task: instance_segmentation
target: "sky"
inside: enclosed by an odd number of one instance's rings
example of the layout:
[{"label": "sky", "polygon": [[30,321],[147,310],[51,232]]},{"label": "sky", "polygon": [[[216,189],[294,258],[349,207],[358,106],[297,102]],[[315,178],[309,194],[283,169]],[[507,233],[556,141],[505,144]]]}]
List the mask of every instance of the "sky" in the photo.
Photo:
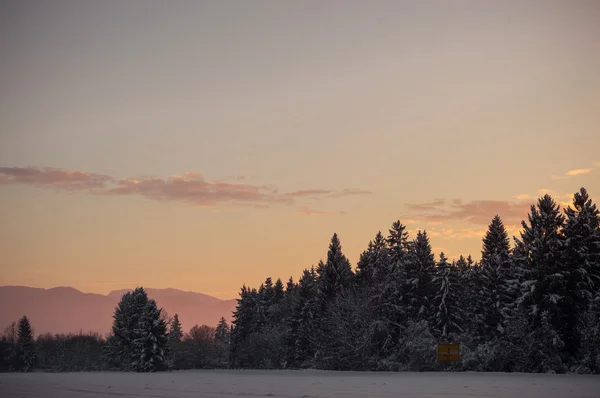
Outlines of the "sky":
[{"label": "sky", "polygon": [[100,293],[139,286],[197,291],[223,298],[236,297],[242,284],[257,286],[268,276],[285,280],[325,258],[329,240],[335,231],[353,265],[378,231],[385,232],[399,218],[414,237],[417,230],[427,230],[436,254],[480,256],[481,239],[491,219],[498,213],[514,236],[535,199],[548,192],[565,206],[582,185],[596,201],[600,198],[600,4],[595,0],[420,1],[261,1],[24,1],[2,1],[0,20],[0,284],[40,287],[71,286],[83,291]]}]

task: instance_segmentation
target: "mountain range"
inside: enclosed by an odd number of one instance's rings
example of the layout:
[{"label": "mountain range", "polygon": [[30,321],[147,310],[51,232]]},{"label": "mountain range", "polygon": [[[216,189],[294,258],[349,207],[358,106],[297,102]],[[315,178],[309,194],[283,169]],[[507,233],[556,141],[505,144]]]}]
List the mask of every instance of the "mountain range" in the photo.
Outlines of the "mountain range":
[{"label": "mountain range", "polygon": [[[108,295],[85,293],[71,287],[59,287],[47,289],[18,286],[0,286],[0,333],[12,322],[27,314],[36,334],[51,333],[97,332],[104,335],[110,331],[112,325],[114,310],[122,295],[131,289],[111,291]],[[205,294],[174,289],[160,289],[144,288],[150,297],[171,316],[177,312],[184,331],[188,331],[194,324],[216,326],[220,318],[224,317],[229,323],[236,305],[236,299],[222,300]]]}]

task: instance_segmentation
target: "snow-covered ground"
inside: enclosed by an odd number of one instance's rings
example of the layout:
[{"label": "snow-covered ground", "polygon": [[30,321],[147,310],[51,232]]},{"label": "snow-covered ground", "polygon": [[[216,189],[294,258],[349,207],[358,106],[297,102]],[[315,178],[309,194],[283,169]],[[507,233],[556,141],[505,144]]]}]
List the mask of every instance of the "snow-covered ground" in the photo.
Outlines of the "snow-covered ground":
[{"label": "snow-covered ground", "polygon": [[479,373],[375,373],[300,371],[224,371],[189,371],[149,374],[102,372],[90,373],[58,373],[0,374],[0,397],[55,398],[136,397],[167,398],[248,396],[253,397],[408,397],[412,398],[431,397],[493,397],[560,398],[577,397],[600,398],[600,376]]}]

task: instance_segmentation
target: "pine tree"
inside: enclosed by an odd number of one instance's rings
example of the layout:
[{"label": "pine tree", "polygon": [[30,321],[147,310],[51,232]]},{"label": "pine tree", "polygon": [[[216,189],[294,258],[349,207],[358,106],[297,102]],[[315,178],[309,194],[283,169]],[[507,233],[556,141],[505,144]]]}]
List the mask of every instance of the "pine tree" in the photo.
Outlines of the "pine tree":
[{"label": "pine tree", "polygon": [[463,331],[463,326],[465,323],[465,315],[460,293],[460,283],[458,270],[450,265],[444,253],[441,253],[437,268],[437,275],[433,278],[433,283],[436,287],[437,292],[434,301],[434,310],[431,323],[434,331],[444,340],[452,340]]},{"label": "pine tree", "polygon": [[285,293],[284,288],[282,281],[278,278],[274,285],[273,290],[274,291],[273,300],[272,304],[278,304],[283,300],[284,296]]},{"label": "pine tree", "polygon": [[349,261],[343,253],[340,241],[336,233],[334,234],[330,243],[326,263],[320,262],[317,270],[319,283],[318,284],[320,298],[324,303],[333,299],[336,295],[341,293],[345,289],[349,288],[353,281],[354,276]]},{"label": "pine tree", "polygon": [[226,365],[227,354],[229,350],[230,340],[230,328],[227,323],[224,317],[221,317],[219,322],[215,330],[215,343],[217,347],[218,362],[221,366]]},{"label": "pine tree", "polygon": [[167,326],[165,322],[161,317],[161,309],[158,308],[154,300],[148,300],[141,313],[139,319],[138,324],[134,331],[135,337],[133,341],[132,360],[132,368],[139,372],[156,372],[167,368]]},{"label": "pine tree", "polygon": [[[568,270],[563,266],[561,259],[563,243],[562,229],[564,222],[564,218],[560,213],[560,208],[550,195],[546,195],[538,200],[537,206],[531,206],[531,212],[528,217],[529,224],[523,221],[522,226],[521,239],[515,238],[515,246],[513,258],[520,268],[522,293],[517,302],[523,306],[529,318],[530,333],[541,338],[538,332],[543,329],[545,334],[554,336],[552,345],[548,349],[556,351],[545,351],[552,359],[553,366],[560,368],[555,359],[559,354],[558,350],[563,350],[564,343],[559,332],[562,328],[560,324],[564,315],[561,310],[562,304],[566,297],[566,281],[565,277]],[[531,349],[539,350],[537,345]]]},{"label": "pine tree", "polygon": [[481,264],[491,264],[493,256],[497,256],[502,259],[507,259],[510,253],[510,241],[503,223],[498,214],[492,220],[483,239],[483,246]]},{"label": "pine tree", "polygon": [[[245,366],[243,359],[243,352],[244,344],[255,328],[256,329],[253,311],[253,292],[251,289],[244,285],[241,289],[237,302],[236,309],[233,314],[232,326],[230,344],[231,342],[229,363],[235,366]],[[254,290],[254,295],[256,294]]]},{"label": "pine tree", "polygon": [[592,202],[585,188],[581,188],[579,192],[574,193],[573,208],[569,207],[565,209],[566,221],[563,231],[565,239],[563,249],[563,255],[564,273],[566,281],[565,297],[561,304],[561,310],[562,318],[560,322],[562,335],[566,345],[564,350],[569,353],[579,352],[580,338],[578,331],[578,320],[585,316],[592,302],[600,291],[600,213],[597,208]]},{"label": "pine tree", "polygon": [[229,340],[229,327],[224,317],[221,317],[215,331],[215,341],[219,344],[227,344]]},{"label": "pine tree", "polygon": [[466,259],[465,259],[463,255],[460,255],[458,260],[457,260],[455,265],[458,270],[460,273],[464,273],[468,270],[469,266]]},{"label": "pine tree", "polygon": [[388,231],[386,256],[388,272],[384,275],[376,289],[380,291],[381,296],[380,300],[382,319],[385,323],[385,329],[386,331],[385,340],[380,340],[380,351],[382,356],[388,358],[396,352],[399,340],[406,323],[405,293],[407,289],[407,268],[408,255],[410,248],[406,227],[397,219]]},{"label": "pine tree", "polygon": [[558,326],[558,318],[556,318],[558,302],[564,298],[564,274],[560,259],[563,240],[561,230],[565,219],[560,213],[560,209],[552,197],[547,194],[538,200],[537,206],[531,206],[531,212],[528,217],[529,225],[523,220],[522,225],[521,239],[514,239],[524,272],[526,290],[523,295],[522,301],[530,310],[531,319],[534,325],[539,324],[539,317],[543,311],[548,312],[548,321],[551,326]]},{"label": "pine tree", "polygon": [[24,372],[29,372],[33,370],[37,363],[37,355],[32,328],[27,316],[23,316],[18,323],[17,348],[17,362],[18,360],[17,370]]},{"label": "pine tree", "polygon": [[179,320],[178,315],[176,312],[170,324],[169,332],[168,335],[169,341],[174,342],[180,342],[183,336],[183,332],[181,328],[181,324]]},{"label": "pine tree", "polygon": [[508,235],[500,217],[496,215],[493,219],[483,239],[482,259],[480,263],[481,279],[480,290],[481,294],[479,298],[481,305],[479,315],[484,340],[490,340],[503,334],[513,310],[512,306],[519,294],[518,279],[518,274],[512,266],[510,259],[510,248]]},{"label": "pine tree", "polygon": [[286,285],[285,296],[294,294],[297,287],[297,285],[294,281],[293,277],[291,275]]},{"label": "pine tree", "polygon": [[409,318],[416,321],[421,320],[426,320],[431,317],[432,303],[435,293],[435,289],[432,283],[432,279],[435,272],[435,262],[430,243],[426,231],[418,231],[417,236],[410,246],[409,257],[407,263],[407,277],[408,289],[406,293],[407,297],[407,310]]},{"label": "pine tree", "polygon": [[140,319],[148,302],[148,297],[145,291],[141,286],[132,291],[124,294],[116,308],[113,317],[112,333],[108,340],[106,350],[109,367],[122,370],[132,370],[131,365],[134,360],[133,343],[137,336],[136,330],[138,330]]}]

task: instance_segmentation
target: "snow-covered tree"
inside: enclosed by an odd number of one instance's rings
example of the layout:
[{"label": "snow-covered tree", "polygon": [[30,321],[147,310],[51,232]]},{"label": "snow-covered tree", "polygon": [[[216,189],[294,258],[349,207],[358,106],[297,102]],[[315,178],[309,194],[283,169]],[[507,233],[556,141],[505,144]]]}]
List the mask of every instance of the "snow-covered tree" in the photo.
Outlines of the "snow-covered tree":
[{"label": "snow-covered tree", "polygon": [[572,353],[579,351],[580,338],[578,331],[579,319],[584,316],[589,317],[588,310],[593,300],[600,295],[600,213],[590,198],[585,188],[581,188],[579,192],[574,193],[573,206],[565,209],[566,221],[563,231],[564,237],[563,255],[564,273],[566,281],[565,297],[561,303],[561,310],[562,318],[560,322],[561,330],[566,346],[566,351]]},{"label": "snow-covered tree", "polygon": [[33,335],[33,331],[29,320],[27,316],[23,316],[18,323],[17,348],[17,362],[18,360],[17,370],[24,372],[29,372],[33,370],[37,362],[37,354]]},{"label": "snow-covered tree", "polygon": [[516,254],[523,270],[523,283],[524,291],[521,300],[525,306],[529,308],[531,319],[534,325],[538,325],[542,312],[547,311],[550,325],[557,326],[558,302],[564,299],[565,277],[565,270],[561,263],[561,251],[563,244],[562,228],[565,220],[560,213],[560,209],[552,197],[547,194],[538,200],[537,206],[531,205],[531,212],[528,217],[529,224],[524,221],[522,223],[523,230],[520,239],[515,238]]},{"label": "snow-covered tree", "polygon": [[320,312],[319,302],[317,296],[317,277],[314,269],[309,270],[304,270],[303,274],[299,281],[297,299],[292,305],[291,315],[287,327],[288,332],[287,335],[289,349],[287,355],[287,360],[288,366],[293,367],[298,366],[303,367],[309,364],[308,362],[313,358],[316,346],[315,341],[318,331],[318,319]]},{"label": "snow-covered tree", "polygon": [[320,262],[317,268],[318,280],[318,288],[320,299],[324,302],[331,300],[338,294],[349,287],[353,283],[354,275],[349,261],[343,253],[341,244],[337,234],[334,233],[330,243],[327,255],[327,261],[324,263]]},{"label": "snow-covered tree", "polygon": [[454,340],[459,333],[463,332],[463,327],[466,322],[465,317],[464,306],[461,300],[461,294],[460,277],[457,269],[451,266],[442,251],[437,267],[436,275],[432,281],[437,291],[434,300],[434,305],[431,324],[434,331],[442,340]]},{"label": "snow-covered tree", "polygon": [[513,311],[513,305],[520,292],[518,284],[518,274],[510,260],[510,248],[508,235],[500,217],[496,215],[493,219],[483,239],[482,258],[480,264],[481,276],[480,280],[481,294],[480,301],[481,305],[478,316],[482,327],[483,339],[488,340],[501,336],[504,332],[508,321]]},{"label": "snow-covered tree", "polygon": [[[564,317],[562,306],[566,296],[568,270],[561,261],[563,242],[562,228],[564,223],[564,218],[561,214],[559,207],[550,195],[546,195],[538,200],[537,206],[531,205],[531,212],[528,217],[529,223],[522,222],[523,229],[520,239],[515,238],[515,246],[513,258],[520,268],[522,293],[517,303],[524,308],[529,318],[530,333],[541,338],[539,331],[543,329],[544,334],[556,337],[548,348],[550,350],[563,350],[564,342],[559,332],[562,327],[561,322]],[[545,355],[551,355],[554,367],[559,367],[554,358],[561,353],[544,349]],[[537,344],[529,354],[533,356],[539,349]]]},{"label": "snow-covered tree", "polygon": [[134,331],[135,337],[133,341],[132,360],[132,369],[139,372],[153,372],[163,370],[167,368],[167,326],[165,322],[161,317],[161,311],[153,299],[148,300],[141,313],[139,319],[138,324]]},{"label": "snow-covered tree", "polygon": [[433,277],[435,273],[435,261],[428,235],[426,231],[418,231],[417,236],[410,246],[410,250],[408,254],[407,265],[406,269],[408,288],[406,292],[407,300],[407,313],[409,318],[413,320],[426,320],[431,317],[432,303],[436,292],[432,282]]}]

